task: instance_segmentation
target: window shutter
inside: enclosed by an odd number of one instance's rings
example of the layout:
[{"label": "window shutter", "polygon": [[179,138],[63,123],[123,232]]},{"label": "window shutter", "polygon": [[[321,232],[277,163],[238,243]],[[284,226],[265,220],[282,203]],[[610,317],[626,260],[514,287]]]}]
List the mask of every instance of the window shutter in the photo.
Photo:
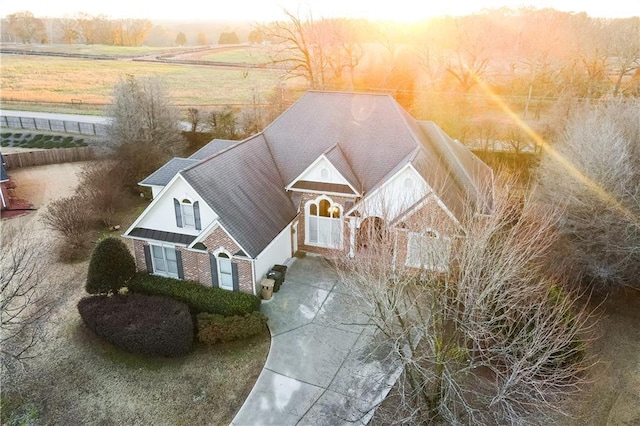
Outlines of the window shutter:
[{"label": "window shutter", "polygon": [[176,259],[178,274],[179,279],[184,279],[183,265],[182,258],[182,252],[179,250],[175,250],[176,254]]},{"label": "window shutter", "polygon": [[176,220],[176,226],[182,228],[183,226],[182,217],[180,201],[175,198],[174,199],[174,204]]},{"label": "window shutter", "polygon": [[146,269],[149,274],[153,274],[153,265],[151,257],[151,250],[149,245],[143,245],[144,256],[145,258]]},{"label": "window shutter", "polygon": [[238,267],[237,263],[232,262],[231,265],[232,272],[233,286],[233,291],[239,291],[239,284]]},{"label": "window shutter", "polygon": [[196,230],[201,230],[201,222],[199,206],[199,202],[195,201],[193,204],[193,208],[195,221],[195,226]]},{"label": "window shutter", "polygon": [[215,287],[219,287],[218,278],[217,260],[215,256],[211,253],[209,255],[210,259],[210,263],[212,282],[212,286]]}]

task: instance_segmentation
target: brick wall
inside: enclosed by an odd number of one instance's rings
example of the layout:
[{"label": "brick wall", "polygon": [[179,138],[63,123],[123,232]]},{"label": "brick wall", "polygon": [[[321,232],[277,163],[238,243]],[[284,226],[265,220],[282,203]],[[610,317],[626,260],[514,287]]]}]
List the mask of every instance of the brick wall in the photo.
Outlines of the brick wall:
[{"label": "brick wall", "polygon": [[136,265],[137,270],[142,271],[146,271],[146,263],[144,255],[144,251],[143,246],[146,244],[140,240],[133,240],[134,253],[134,257]]},{"label": "brick wall", "polygon": [[[176,246],[176,250],[181,251],[182,257],[184,279],[198,282],[205,286],[211,286],[212,282],[209,253],[212,253],[222,247],[233,255],[241,249],[222,229],[218,228],[209,236],[205,239],[204,244],[208,247],[208,252],[187,249],[183,247]],[[231,261],[238,264],[238,277],[240,290],[249,293],[254,293],[252,262],[249,260],[233,257]],[[134,254],[137,270],[146,271],[146,265],[143,246],[147,243],[140,240],[133,240]]]}]

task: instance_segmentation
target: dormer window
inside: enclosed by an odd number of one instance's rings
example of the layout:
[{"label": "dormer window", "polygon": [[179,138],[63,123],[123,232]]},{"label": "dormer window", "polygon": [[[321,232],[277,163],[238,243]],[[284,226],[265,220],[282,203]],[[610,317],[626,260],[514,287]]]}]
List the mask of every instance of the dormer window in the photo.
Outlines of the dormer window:
[{"label": "dormer window", "polygon": [[176,226],[179,228],[194,228],[197,230],[201,230],[201,222],[199,205],[199,201],[192,202],[189,198],[184,198],[181,200],[174,198],[174,205],[176,220]]},{"label": "dormer window", "polygon": [[183,199],[181,202],[181,206],[183,221],[183,225],[186,227],[195,227],[195,218],[194,214],[193,205],[189,199]]}]

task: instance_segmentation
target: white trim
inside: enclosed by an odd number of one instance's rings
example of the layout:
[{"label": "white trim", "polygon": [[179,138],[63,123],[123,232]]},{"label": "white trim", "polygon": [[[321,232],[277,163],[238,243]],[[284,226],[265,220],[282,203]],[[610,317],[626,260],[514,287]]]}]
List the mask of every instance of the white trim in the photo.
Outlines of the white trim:
[{"label": "white trim", "polygon": [[[211,206],[209,206],[193,187],[181,176],[179,171],[151,202],[145,209],[136,219],[132,224],[122,235],[126,237],[130,237],[127,234],[133,230],[145,216],[147,216],[152,209],[164,196],[165,192],[167,192],[177,179],[181,179],[184,184],[195,194],[197,194],[200,200],[210,208],[214,215],[214,217],[220,217]],[[203,230],[201,230],[199,234],[196,235],[196,240],[198,240],[199,236],[202,235]],[[194,227],[188,227],[195,230],[195,225]],[[218,221],[215,218],[213,222]],[[185,198],[191,198],[190,196]]]},{"label": "white trim", "polygon": [[374,189],[370,192],[361,200],[353,206],[350,210],[345,213],[346,216],[350,215],[360,207],[365,204],[366,200],[371,199],[377,193],[390,184],[395,178],[406,170],[406,169],[411,168],[422,180],[426,185],[429,190],[431,188],[428,184],[412,165],[410,162],[404,166],[400,168],[397,172],[390,176],[379,186]]},{"label": "white trim", "polygon": [[188,248],[188,246],[182,243],[180,243],[176,242],[176,243],[165,241],[135,236],[121,235],[125,238],[127,238],[144,242],[151,244],[162,245],[170,245],[183,248]]},{"label": "white trim", "polygon": [[[305,228],[305,234],[304,243],[309,246],[341,250],[344,245],[344,206],[336,202],[324,194],[312,200],[307,201],[304,206]],[[309,240],[310,219],[311,215],[309,213],[311,204],[315,205],[318,211],[318,215],[313,215],[319,220],[321,218],[339,222],[339,244],[325,244],[318,242],[320,241],[313,242]],[[331,207],[338,206],[340,213],[340,218],[335,218],[320,216],[319,213],[319,205],[322,200],[325,200],[329,202]],[[333,241],[333,227],[330,225],[330,237]],[[319,240],[320,238],[319,222],[318,220],[317,239]],[[333,221],[328,223],[333,224]]]},{"label": "white trim", "polygon": [[[149,244],[150,258],[152,265],[153,275],[155,275],[179,279],[180,273],[178,267],[177,257],[178,257],[177,251],[175,245],[169,245],[166,243],[162,244]],[[153,251],[153,247],[158,247],[162,249],[163,260],[165,264],[164,266],[167,272],[158,271],[156,268],[156,258]],[[166,253],[165,249],[170,249],[174,251],[176,258],[176,274],[169,273],[169,271]]]},{"label": "white trim", "polygon": [[286,190],[293,192],[307,193],[311,193],[321,195],[330,195],[338,197],[349,198],[353,198],[355,199],[361,196],[360,194],[336,193],[338,192],[324,191],[314,190],[302,188],[292,188]]},{"label": "white trim", "polygon": [[[341,174],[333,163],[327,158],[325,153],[323,153],[306,168],[284,188],[288,191],[311,192],[315,193],[318,191],[303,190],[295,188],[292,188],[294,184],[300,180],[303,175],[304,175],[317,165],[319,162],[324,160],[329,166],[332,169],[331,172],[335,173],[343,179],[352,190],[354,194],[353,197],[357,197],[363,195]],[[344,196],[344,194],[340,193],[332,193],[338,196]],[[334,149],[335,145],[331,147],[327,151]],[[328,183],[330,182],[317,181],[324,183]],[[320,193],[325,193],[323,192],[317,192]]]},{"label": "white trim", "polygon": [[[219,288],[229,291],[233,291],[233,275],[232,260],[235,256],[229,252],[229,251],[222,247],[221,247],[216,250],[213,253],[216,260],[218,285]],[[231,287],[223,287],[222,282],[223,282],[221,269],[220,259],[226,259],[229,263],[230,273],[225,275],[229,275],[231,278]],[[228,258],[221,258],[219,254],[225,254]]]}]

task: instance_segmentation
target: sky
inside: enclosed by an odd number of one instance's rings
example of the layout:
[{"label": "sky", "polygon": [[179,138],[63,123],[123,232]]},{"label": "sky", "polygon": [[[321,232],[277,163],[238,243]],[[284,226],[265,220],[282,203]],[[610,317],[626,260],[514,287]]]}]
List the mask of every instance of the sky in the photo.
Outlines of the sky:
[{"label": "sky", "polygon": [[0,16],[5,16],[14,12],[28,10],[38,17],[52,17],[73,16],[80,12],[84,12],[93,15],[103,14],[111,18],[144,18],[152,20],[244,20],[266,22],[281,18],[283,7],[291,11],[312,9],[314,17],[358,17],[370,19],[387,19],[403,21],[416,21],[439,15],[464,15],[490,8],[508,7],[512,8],[527,7],[542,8],[549,7],[566,12],[587,12],[590,16],[606,18],[640,16],[640,3],[636,0],[618,0],[596,1],[574,0],[394,0],[390,1],[378,0],[308,0],[302,2],[298,0],[183,0],[179,1],[165,0],[108,0],[104,1],[78,0],[21,0],[19,1],[3,1],[0,7]]}]

